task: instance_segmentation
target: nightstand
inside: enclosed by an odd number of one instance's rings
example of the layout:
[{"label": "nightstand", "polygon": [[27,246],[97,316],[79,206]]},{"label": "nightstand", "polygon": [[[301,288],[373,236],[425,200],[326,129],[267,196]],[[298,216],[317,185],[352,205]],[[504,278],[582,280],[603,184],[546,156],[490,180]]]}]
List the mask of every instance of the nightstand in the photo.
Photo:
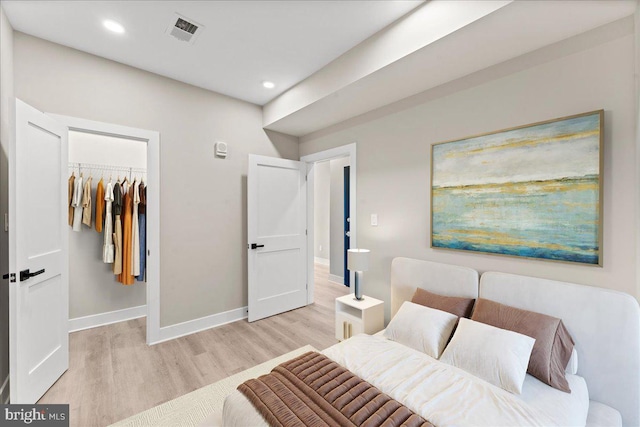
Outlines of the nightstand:
[{"label": "nightstand", "polygon": [[365,295],[363,300],[356,300],[353,294],[349,294],[335,299],[335,335],[337,340],[344,340],[359,333],[373,334],[380,331],[384,328],[384,301],[379,300]]}]

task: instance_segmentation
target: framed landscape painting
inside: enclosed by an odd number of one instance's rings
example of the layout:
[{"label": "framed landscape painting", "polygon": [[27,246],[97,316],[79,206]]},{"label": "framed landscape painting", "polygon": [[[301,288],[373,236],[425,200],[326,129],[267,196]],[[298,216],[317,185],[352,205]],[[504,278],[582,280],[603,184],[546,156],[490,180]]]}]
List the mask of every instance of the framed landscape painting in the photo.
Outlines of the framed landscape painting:
[{"label": "framed landscape painting", "polygon": [[604,112],[601,110],[519,127],[488,134],[432,145],[431,178],[432,247],[596,265],[602,265],[602,153]]}]

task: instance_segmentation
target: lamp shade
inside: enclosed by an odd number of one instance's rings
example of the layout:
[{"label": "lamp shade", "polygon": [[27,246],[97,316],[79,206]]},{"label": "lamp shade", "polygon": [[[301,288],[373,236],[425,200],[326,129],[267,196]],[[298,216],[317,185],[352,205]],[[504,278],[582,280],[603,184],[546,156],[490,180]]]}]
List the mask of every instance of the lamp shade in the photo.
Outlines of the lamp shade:
[{"label": "lamp shade", "polygon": [[369,268],[369,258],[370,250],[364,249],[349,249],[348,251],[347,268],[351,271],[367,271]]}]

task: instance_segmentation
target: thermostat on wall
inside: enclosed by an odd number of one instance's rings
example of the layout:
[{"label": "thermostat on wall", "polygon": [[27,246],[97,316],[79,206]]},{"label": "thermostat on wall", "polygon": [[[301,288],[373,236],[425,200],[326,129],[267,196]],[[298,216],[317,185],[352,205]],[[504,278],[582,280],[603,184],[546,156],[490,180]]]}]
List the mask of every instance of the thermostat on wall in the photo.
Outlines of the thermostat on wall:
[{"label": "thermostat on wall", "polygon": [[227,144],[224,142],[216,142],[215,149],[215,154],[217,157],[226,158],[227,154]]}]

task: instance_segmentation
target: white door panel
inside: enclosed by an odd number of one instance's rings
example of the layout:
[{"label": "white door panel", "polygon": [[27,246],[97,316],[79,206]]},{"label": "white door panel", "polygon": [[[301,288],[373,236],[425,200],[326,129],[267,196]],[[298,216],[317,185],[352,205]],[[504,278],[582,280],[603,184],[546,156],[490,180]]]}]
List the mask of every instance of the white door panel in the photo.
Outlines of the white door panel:
[{"label": "white door panel", "polygon": [[62,230],[60,226],[62,221],[60,211],[60,179],[48,179],[42,180],[43,175],[49,178],[62,176],[61,165],[58,161],[62,151],[60,137],[53,134],[29,121],[26,130],[23,149],[27,164],[20,166],[26,168],[25,181],[26,197],[23,202],[22,206],[25,210],[27,226],[25,231],[27,240],[25,245],[19,245],[23,252],[19,255],[26,256],[31,260],[45,254],[60,251]]},{"label": "white door panel", "polygon": [[[10,260],[11,271],[16,273],[16,283],[10,283],[10,359],[11,403],[35,403],[68,367],[68,244],[65,230],[67,210],[67,183],[61,167],[68,162],[67,139],[67,127],[17,99],[16,104],[16,138],[9,155],[10,250],[13,254]],[[20,274],[27,271],[31,274]]]},{"label": "white door panel", "polygon": [[291,267],[291,259],[295,260],[299,258],[301,252],[297,249],[291,249],[287,250],[280,250],[260,252],[256,253],[257,261],[258,276],[262,282],[271,283],[269,287],[263,286],[258,289],[258,300],[262,301],[268,298],[282,296],[297,292],[299,288],[300,277],[298,277],[298,269]]},{"label": "white door panel", "polygon": [[299,186],[300,170],[296,169],[289,169],[289,166],[277,168],[260,164],[257,168],[258,204],[258,223],[257,238],[276,236],[296,236],[300,234],[301,222],[300,206],[297,202],[300,190]]},{"label": "white door panel", "polygon": [[[289,160],[250,155],[249,160],[248,189],[248,235],[249,239],[248,258],[248,276],[249,322],[307,305],[306,264],[306,166],[300,162]],[[250,244],[261,245],[253,249]]]}]

